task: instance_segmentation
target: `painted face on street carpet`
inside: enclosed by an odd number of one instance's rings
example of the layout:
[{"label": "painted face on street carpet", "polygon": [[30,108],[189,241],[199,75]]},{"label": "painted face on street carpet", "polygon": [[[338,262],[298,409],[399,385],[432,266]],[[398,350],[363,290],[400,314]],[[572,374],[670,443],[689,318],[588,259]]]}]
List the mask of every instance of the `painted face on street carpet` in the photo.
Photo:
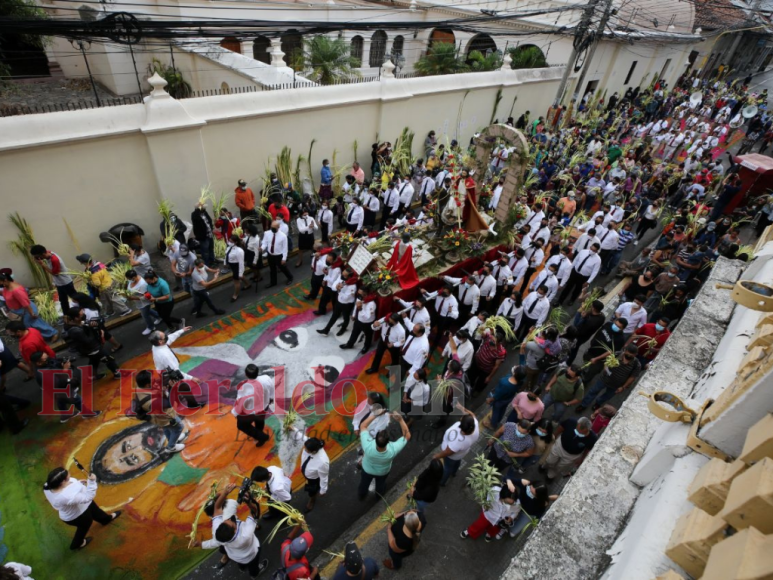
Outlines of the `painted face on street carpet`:
[{"label": "painted face on street carpet", "polygon": [[[300,284],[179,338],[172,347],[180,360],[182,370],[201,381],[221,382],[219,405],[213,395],[219,388],[205,384],[198,400],[212,399],[213,403],[183,420],[190,431],[183,452],[172,454],[162,452],[166,442],[161,428],[125,415],[131,407],[132,381],[124,377],[125,385],[105,380],[94,385],[93,407],[104,412],[94,419],[75,418],[61,426],[55,418],[34,417],[25,431],[0,450],[0,468],[6,482],[0,497],[0,516],[6,531],[0,552],[6,544],[16,560],[32,565],[37,577],[87,580],[127,578],[153,579],[178,577],[210,553],[187,547],[192,522],[214,482],[236,481],[234,474],[247,474],[257,465],[279,465],[278,452],[283,436],[279,418],[270,414],[266,421],[266,431],[272,435],[268,444],[259,448],[236,428],[236,421],[231,412],[237,388],[247,364],[283,369],[287,401],[297,406],[303,392],[316,392],[316,411],[303,417],[311,432],[327,441],[325,448],[332,461],[355,439],[351,432],[351,413],[366,390],[387,393],[381,377],[364,373],[373,355],[359,356],[360,344],[347,351],[338,347],[350,335],[322,337],[315,330],[324,326],[328,317],[315,317],[312,312],[315,305],[302,299],[305,289]],[[60,522],[41,492],[41,483],[51,469],[62,464],[76,477],[82,477],[75,466],[74,457],[97,474],[99,485],[95,500],[104,510],[124,509],[124,515],[115,525],[95,531],[95,541],[75,558],[68,548],[73,530]],[[154,367],[149,352],[124,363],[122,369],[140,370]],[[199,539],[209,539],[208,518],[204,515],[199,523]],[[295,485],[303,485],[298,462],[289,466]],[[342,379],[359,379],[364,385],[356,388],[336,386]],[[153,546],[153,550],[137,549],[140,537],[142,546]]]}]

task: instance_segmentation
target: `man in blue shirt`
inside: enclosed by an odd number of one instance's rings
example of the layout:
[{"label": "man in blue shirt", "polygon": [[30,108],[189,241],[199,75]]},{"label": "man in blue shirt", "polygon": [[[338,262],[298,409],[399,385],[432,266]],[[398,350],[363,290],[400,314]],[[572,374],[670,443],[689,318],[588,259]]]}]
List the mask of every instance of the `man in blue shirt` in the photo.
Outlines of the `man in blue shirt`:
[{"label": "man in blue shirt", "polygon": [[320,197],[323,199],[330,199],[332,196],[332,180],[333,176],[330,168],[328,159],[324,159],[322,163],[321,176]]}]

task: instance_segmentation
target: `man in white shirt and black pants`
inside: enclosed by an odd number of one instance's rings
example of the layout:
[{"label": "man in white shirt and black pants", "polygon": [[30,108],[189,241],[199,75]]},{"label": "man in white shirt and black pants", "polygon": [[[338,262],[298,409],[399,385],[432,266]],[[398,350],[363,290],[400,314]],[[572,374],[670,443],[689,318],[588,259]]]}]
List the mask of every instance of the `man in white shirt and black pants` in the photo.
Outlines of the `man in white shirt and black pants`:
[{"label": "man in white shirt and black pants", "polygon": [[380,203],[378,197],[378,191],[375,187],[364,193],[363,202],[364,216],[363,225],[364,227],[371,226],[375,226],[376,220],[376,216],[380,208]]},{"label": "man in white shirt and black pants", "polygon": [[594,243],[589,250],[580,251],[574,259],[572,271],[566,284],[558,299],[559,304],[566,302],[567,298],[572,302],[576,300],[583,288],[588,286],[593,281],[600,271],[601,263],[601,259],[598,254],[600,248],[599,244]]},{"label": "man in white shirt and black pants", "polygon": [[386,191],[382,195],[384,203],[382,213],[379,230],[384,230],[388,219],[392,218],[396,220],[399,214],[399,192],[396,190],[394,182],[390,182]]},{"label": "man in white shirt and black pants", "polygon": [[321,208],[318,213],[317,218],[317,222],[319,223],[321,231],[321,240],[326,243],[329,242],[329,235],[332,233],[334,225],[333,220],[333,212],[329,208],[329,201],[323,199]]},{"label": "man in white shirt and black pants", "polygon": [[288,240],[286,235],[279,231],[279,225],[278,221],[272,221],[270,232],[265,232],[261,246],[263,253],[266,254],[270,271],[270,283],[266,288],[271,288],[277,284],[277,270],[280,270],[286,277],[286,285],[293,283],[293,277],[286,265],[288,250]]},{"label": "man in white shirt and black pants", "polygon": [[360,202],[358,198],[353,198],[346,215],[346,229],[351,233],[355,233],[363,228],[364,218],[364,210],[359,206]]},{"label": "man in white shirt and black pants", "polygon": [[407,336],[404,344],[401,350],[401,357],[400,361],[401,369],[401,380],[404,380],[423,367],[428,359],[430,351],[429,342],[426,336],[426,329],[423,325],[415,324],[410,335]]},{"label": "man in white shirt and black pants", "polygon": [[343,269],[341,272],[341,277],[336,287],[337,295],[332,314],[326,326],[322,329],[317,329],[317,333],[327,336],[335,322],[340,318],[342,318],[340,329],[335,335],[341,336],[347,331],[350,318],[355,305],[356,293],[357,288],[356,283],[356,276],[353,276],[349,270]]},{"label": "man in white shirt and black pants", "polygon": [[435,307],[436,317],[434,321],[436,327],[436,331],[431,348],[433,350],[439,346],[441,340],[445,335],[445,331],[453,329],[459,316],[457,299],[452,295],[450,287],[444,287],[439,292],[427,293],[426,290],[421,289],[422,294],[428,299],[435,298]]},{"label": "man in white shirt and black pants", "polygon": [[550,300],[547,298],[548,290],[547,286],[542,285],[537,288],[537,291],[529,294],[523,302],[523,308],[520,326],[517,331],[517,336],[520,341],[527,335],[531,328],[541,326],[547,318],[550,308]]},{"label": "man in white shirt and black pants", "polygon": [[365,343],[359,354],[364,354],[370,349],[373,335],[372,325],[375,320],[376,312],[375,296],[368,296],[364,288],[357,291],[357,298],[354,311],[352,315],[353,327],[352,332],[346,344],[339,345],[341,349],[349,349],[353,348],[361,333],[365,335]]},{"label": "man in white shirt and black pants", "polygon": [[236,418],[238,430],[256,440],[256,447],[261,447],[270,439],[270,435],[266,434],[264,430],[266,413],[270,412],[274,399],[274,379],[267,375],[260,375],[257,365],[251,364],[245,368],[245,375],[247,380],[240,384],[232,413]]},{"label": "man in white shirt and black pants", "polygon": [[388,350],[390,353],[392,366],[398,364],[401,359],[401,349],[405,341],[406,332],[404,327],[401,323],[401,317],[396,313],[392,313],[386,319],[382,319],[376,322],[372,326],[373,330],[380,331],[380,338],[375,355],[370,368],[366,370],[366,374],[374,374],[379,370],[384,353]]},{"label": "man in white shirt and black pants", "polygon": [[312,258],[311,265],[311,269],[312,273],[310,283],[310,292],[304,298],[307,300],[316,300],[322,285],[327,264],[326,261],[326,255],[333,251],[329,248],[322,248],[316,250]]}]

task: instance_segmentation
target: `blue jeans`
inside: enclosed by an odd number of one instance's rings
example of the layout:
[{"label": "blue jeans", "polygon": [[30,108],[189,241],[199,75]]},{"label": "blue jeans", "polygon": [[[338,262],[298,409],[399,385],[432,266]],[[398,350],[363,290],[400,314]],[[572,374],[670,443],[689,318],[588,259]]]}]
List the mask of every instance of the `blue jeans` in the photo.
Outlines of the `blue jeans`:
[{"label": "blue jeans", "polygon": [[371,481],[375,479],[375,489],[376,493],[383,497],[386,495],[386,480],[389,474],[378,476],[369,474],[363,469],[361,473],[361,480],[359,485],[358,494],[359,499],[363,499],[366,497]]},{"label": "blue jeans", "polygon": [[192,294],[192,278],[190,277],[184,277],[180,279],[181,281],[181,285],[184,291],[190,293],[188,294]]},{"label": "blue jeans", "polygon": [[[10,311],[21,317],[23,322],[27,328],[34,328],[39,331],[44,339],[52,339],[58,332],[40,317],[34,318],[27,309],[19,309]],[[30,300],[30,305],[34,313],[38,315],[38,309],[34,302]]]},{"label": "blue jeans", "polygon": [[448,457],[444,457],[443,462],[444,472],[439,485],[444,486],[450,477],[455,476],[459,469],[461,464],[461,460],[455,460]]},{"label": "blue jeans", "polygon": [[150,304],[141,307],[138,309],[148,329],[153,330],[155,326],[155,324],[161,320],[160,318],[152,308]]},{"label": "blue jeans", "polygon": [[494,401],[492,405],[491,425],[495,428],[498,427],[501,420],[507,410],[511,400],[503,400],[501,401]]},{"label": "blue jeans", "polygon": [[417,511],[424,513],[426,509],[426,508],[429,504],[425,501],[420,500],[416,500]]},{"label": "blue jeans", "polygon": [[176,444],[183,431],[183,424],[178,420],[174,426],[170,425],[164,427],[163,430],[165,436],[167,440],[167,449],[172,449]]},{"label": "blue jeans", "polygon": [[589,407],[595,400],[595,404],[599,406],[604,404],[615,395],[616,387],[609,387],[604,383],[602,378],[599,378],[586,393],[580,404],[584,407]]},{"label": "blue jeans", "polygon": [[513,524],[509,529],[509,533],[511,537],[517,537],[530,521],[530,517],[521,510],[515,520]]},{"label": "blue jeans", "polygon": [[206,238],[202,240],[198,240],[199,244],[199,255],[205,262],[206,266],[212,267],[215,262],[214,247],[213,238]]},{"label": "blue jeans", "polygon": [[551,405],[555,405],[554,411],[553,415],[551,419],[554,422],[560,422],[565,412],[567,407],[564,402],[559,402],[554,400],[550,393],[545,393],[542,399],[544,407],[543,415]]}]

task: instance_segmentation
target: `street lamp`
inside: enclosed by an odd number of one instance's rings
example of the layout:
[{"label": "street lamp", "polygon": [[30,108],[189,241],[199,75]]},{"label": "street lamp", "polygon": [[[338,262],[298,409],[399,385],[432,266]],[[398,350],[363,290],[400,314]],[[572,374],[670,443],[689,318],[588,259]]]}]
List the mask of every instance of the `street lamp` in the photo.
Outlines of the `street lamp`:
[{"label": "street lamp", "polygon": [[101,107],[101,103],[93,76],[91,72],[89,62],[85,51],[91,47],[91,42],[77,39],[70,39],[70,42],[73,47],[79,49],[83,56],[86,66],[90,81],[94,94],[96,102],[98,107]]}]

